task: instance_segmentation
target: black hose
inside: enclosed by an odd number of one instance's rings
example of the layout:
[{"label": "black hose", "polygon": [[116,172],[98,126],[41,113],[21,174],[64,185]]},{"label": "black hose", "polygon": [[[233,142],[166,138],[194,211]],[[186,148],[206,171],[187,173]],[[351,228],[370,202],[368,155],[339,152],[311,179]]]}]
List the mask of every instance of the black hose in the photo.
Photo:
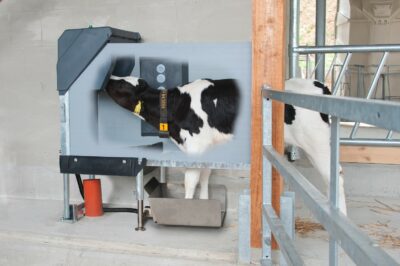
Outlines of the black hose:
[{"label": "black hose", "polygon": [[84,194],[84,189],[82,181],[80,174],[75,174],[77,182],[79,189],[81,195],[83,200],[85,199]]},{"label": "black hose", "polygon": [[[107,207],[103,207],[103,211],[106,212],[123,212],[134,213],[138,213],[138,212],[137,208],[116,208],[118,207],[113,208]],[[80,193],[84,201],[84,189],[82,179],[80,175],[81,174],[75,174]]]},{"label": "black hose", "polygon": [[103,207],[103,211],[106,212],[123,212],[134,213],[138,213],[138,210],[135,208],[119,208],[115,207],[113,208],[107,207]]}]

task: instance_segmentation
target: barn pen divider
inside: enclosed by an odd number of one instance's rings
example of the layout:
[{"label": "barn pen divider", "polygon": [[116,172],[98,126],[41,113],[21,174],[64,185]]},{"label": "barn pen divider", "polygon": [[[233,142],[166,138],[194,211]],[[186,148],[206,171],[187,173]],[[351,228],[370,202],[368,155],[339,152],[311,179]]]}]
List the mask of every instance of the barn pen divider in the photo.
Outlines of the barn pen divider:
[{"label": "barn pen divider", "polygon": [[[339,95],[339,88],[343,80],[351,58],[353,53],[379,52],[383,53],[375,73],[373,75],[373,79],[367,92],[366,99],[372,99],[372,97],[376,91],[379,79],[385,67],[385,64],[391,52],[400,52],[400,45],[376,45],[360,46],[351,45],[347,46],[336,46],[314,47],[299,47],[293,50],[294,53],[304,54],[308,54],[316,52],[325,54],[332,53],[336,54],[345,52],[346,56],[333,86],[332,91],[332,95]],[[381,146],[400,146],[400,140],[391,138],[393,130],[389,130],[387,135],[384,139],[356,138],[356,134],[359,128],[360,124],[359,122],[355,122],[349,137],[347,138],[342,138],[340,142],[345,145],[358,145]],[[333,60],[330,69],[331,70],[334,63]],[[318,68],[318,61],[316,66]]]},{"label": "barn pen divider", "polygon": [[[325,17],[319,14],[325,12],[324,5],[322,5],[323,11],[317,12],[316,25],[317,30],[316,39],[317,46],[299,46],[299,20],[300,0],[291,0],[290,7],[290,14],[289,62],[289,77],[292,78],[296,77],[298,67],[299,55],[306,55],[306,77],[310,78],[314,75],[316,79],[322,82],[327,78],[330,73],[332,74],[332,82],[335,81],[332,85],[332,95],[338,95],[340,86],[344,80],[345,74],[348,69],[353,53],[382,53],[382,56],[373,75],[372,81],[367,92],[366,99],[371,99],[376,92],[378,83],[390,54],[400,52],[400,44],[361,45],[340,45],[324,46],[324,42],[319,41],[325,36],[325,31],[321,25],[325,25]],[[386,136],[382,139],[374,138],[355,138],[360,125],[359,121],[354,123],[352,130],[349,137],[340,139],[340,143],[344,145],[354,145],[383,146],[387,147],[394,146],[400,147],[400,139],[392,139],[393,130],[389,130]],[[339,54],[345,54],[345,56],[339,72],[336,78],[333,72],[334,66]],[[326,74],[325,71],[325,61],[324,59],[326,54],[335,54]],[[310,74],[308,73],[309,63],[309,56],[314,53],[316,57],[315,65]],[[321,2],[326,1],[317,1],[317,4]]]},{"label": "barn pen divider", "polygon": [[[340,119],[346,119],[366,123],[392,130],[400,131],[400,121],[398,117],[400,110],[400,105],[395,103],[380,100],[372,101],[365,99],[320,95],[308,95],[290,92],[275,91],[264,85],[262,89],[263,99],[263,227],[263,266],[271,262],[271,233],[275,237],[280,247],[284,260],[285,265],[305,265],[294,246],[293,239],[294,204],[293,196],[283,195],[281,199],[281,220],[277,215],[271,205],[271,171],[272,167],[276,168],[284,178],[287,184],[297,192],[309,209],[330,235],[329,246],[329,265],[338,265],[338,244],[357,265],[398,265],[393,259],[366,235],[352,222],[338,210],[339,166],[339,139]],[[328,199],[320,192],[293,166],[281,155],[277,153],[271,144],[271,99],[293,105],[323,113],[330,114],[332,119],[331,128],[331,176],[329,188],[330,199]],[[289,209],[287,204],[292,205]]]}]

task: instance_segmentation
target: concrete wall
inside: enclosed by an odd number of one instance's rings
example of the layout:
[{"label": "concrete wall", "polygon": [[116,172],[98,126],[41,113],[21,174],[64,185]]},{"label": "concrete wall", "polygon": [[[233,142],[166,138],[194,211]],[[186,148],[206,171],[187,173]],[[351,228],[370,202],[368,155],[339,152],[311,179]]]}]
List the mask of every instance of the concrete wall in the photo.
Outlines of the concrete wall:
[{"label": "concrete wall", "polygon": [[[30,1],[14,0],[2,0],[0,4],[0,157],[0,196],[29,198],[62,199],[62,179],[58,169],[59,127],[58,96],[56,88],[57,39],[65,29],[107,25],[122,29],[140,32],[146,42],[250,41],[251,36],[251,1],[241,0],[160,0],[155,1],[137,0],[34,0]],[[104,178],[103,183],[105,201],[122,202],[132,202],[133,178],[116,177],[112,179]],[[79,198],[74,180],[71,180],[72,198]]]}]

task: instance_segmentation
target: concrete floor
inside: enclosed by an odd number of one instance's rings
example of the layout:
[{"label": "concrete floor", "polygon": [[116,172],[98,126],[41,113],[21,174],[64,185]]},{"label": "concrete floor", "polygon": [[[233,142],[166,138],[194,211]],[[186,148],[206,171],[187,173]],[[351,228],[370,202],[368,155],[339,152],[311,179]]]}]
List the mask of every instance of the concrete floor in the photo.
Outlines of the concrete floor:
[{"label": "concrete floor", "polygon": [[235,261],[237,234],[236,212],[228,212],[224,228],[219,229],[201,228],[169,227],[156,225],[151,221],[146,222],[146,232],[136,232],[134,228],[136,224],[136,215],[127,213],[107,214],[99,218],[84,218],[73,224],[61,222],[62,202],[58,201],[26,200],[14,199],[1,199],[0,204],[0,261],[0,265],[98,265],[110,265],[110,261],[115,265],[123,265],[127,263],[131,265],[200,265],[232,265]]},{"label": "concrete floor", "polygon": [[[107,214],[99,218],[84,218],[74,224],[61,222],[62,210],[62,202],[58,200],[23,199],[10,197],[0,197],[0,265],[141,265],[237,265],[237,216],[238,196],[241,191],[249,187],[248,171],[214,171],[209,183],[224,184],[227,188],[228,210],[223,229],[205,228],[171,227],[156,225],[150,219],[146,224],[146,232],[138,232],[134,230],[137,218],[135,214],[121,213]],[[349,217],[400,263],[400,191],[399,166],[343,164],[346,175],[345,185]],[[297,234],[295,243],[307,265],[317,266],[328,265],[328,235],[323,229],[303,234]],[[134,179],[111,179],[114,183],[113,198],[106,197],[105,201],[128,207],[134,201],[133,188],[135,188]],[[320,189],[324,189],[315,171],[304,157],[295,163],[298,169]],[[300,200],[296,199],[296,216],[312,220],[312,215],[303,205]],[[183,177],[178,169],[168,169],[168,182],[183,183]],[[339,265],[354,265],[342,251]],[[261,257],[260,250],[254,249],[253,254],[252,264],[258,264]],[[71,180],[71,190],[74,196],[73,200],[79,199],[75,182]],[[102,177],[103,184],[106,188],[109,180]],[[275,255],[274,261],[278,263],[279,256]],[[158,174],[150,174],[147,178]]]},{"label": "concrete floor", "polygon": [[[146,222],[146,232],[136,232],[134,228],[136,221],[136,214],[107,214],[99,218],[84,218],[73,224],[61,222],[62,201],[8,199],[2,198],[0,202],[0,265],[237,265],[237,212],[232,210],[228,211],[224,227],[219,229],[201,228],[169,227],[157,225],[150,221]],[[400,262],[400,246],[391,243],[386,240],[388,235],[400,242],[400,205],[398,201],[386,198],[357,198],[348,199],[350,218],[359,225],[391,255]],[[324,231],[318,230],[304,235],[297,234],[296,243],[307,265],[328,265],[328,234]],[[303,218],[310,218],[309,212],[297,203],[297,214]],[[342,252],[340,265],[355,265]],[[258,264],[259,252],[255,249],[252,264]]]},{"label": "concrete floor", "polygon": [[[391,256],[400,263],[400,202],[398,199],[377,197],[347,197],[348,217],[356,224]],[[328,242],[329,236],[327,232],[323,230],[317,230],[304,234],[296,233],[296,246],[300,249],[300,254],[304,259],[307,265],[319,266],[328,265]],[[314,221],[309,211],[299,202],[296,207],[296,216],[304,219]],[[342,249],[340,255],[339,265],[355,265]]]}]

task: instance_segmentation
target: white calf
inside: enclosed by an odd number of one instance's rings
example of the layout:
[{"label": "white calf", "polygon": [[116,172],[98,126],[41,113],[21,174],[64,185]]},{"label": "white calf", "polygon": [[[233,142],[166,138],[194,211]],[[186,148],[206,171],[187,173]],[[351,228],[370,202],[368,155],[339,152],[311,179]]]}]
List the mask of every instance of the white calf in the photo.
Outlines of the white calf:
[{"label": "white calf", "polygon": [[[285,143],[296,146],[302,149],[312,164],[320,174],[325,184],[328,185],[330,178],[330,126],[327,120],[327,116],[323,117],[320,113],[297,107],[287,105],[285,109],[285,114],[284,135]],[[185,184],[186,198],[193,198],[196,187],[200,180],[200,199],[208,199],[208,181],[211,171],[208,169],[187,169],[185,173]],[[313,80],[301,79],[292,79],[285,82],[285,90],[301,93],[314,94],[328,94],[328,90],[320,83]],[[339,209],[345,214],[347,213],[345,200],[343,176],[342,170],[340,170],[339,189]]]},{"label": "white calf", "polygon": [[[194,81],[183,86],[170,89],[166,98],[168,110],[167,122],[169,138],[184,152],[190,154],[201,154],[215,145],[228,142],[234,135],[234,124],[237,116],[240,94],[235,80],[230,79],[220,80],[209,80],[204,79]],[[329,183],[330,175],[330,129],[328,116],[320,113],[289,105],[285,105],[285,142],[299,147],[304,150],[313,165],[320,173],[325,183]],[[158,128],[161,122],[160,105],[160,91],[153,89],[142,79],[131,77],[118,77],[112,76],[106,88],[109,95],[118,104]],[[193,198],[196,187],[199,182],[201,186],[200,199],[208,199],[208,182],[210,174],[210,169],[187,169],[185,173],[185,198]],[[330,94],[329,89],[317,81],[301,79],[293,79],[286,82],[286,90],[310,94]],[[342,174],[340,178],[340,210],[346,214],[346,208]]]}]

